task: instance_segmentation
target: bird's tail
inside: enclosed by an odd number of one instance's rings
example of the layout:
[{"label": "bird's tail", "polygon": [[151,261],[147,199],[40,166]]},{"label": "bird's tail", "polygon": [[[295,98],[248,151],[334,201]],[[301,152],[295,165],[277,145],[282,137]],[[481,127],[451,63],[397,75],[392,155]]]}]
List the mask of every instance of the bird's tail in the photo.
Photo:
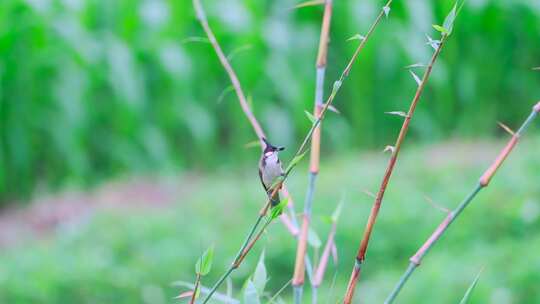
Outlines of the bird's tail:
[{"label": "bird's tail", "polygon": [[267,193],[270,199],[271,205],[271,207],[274,207],[280,203],[280,200],[279,191],[275,191],[277,192],[272,196],[273,190],[268,190]]}]

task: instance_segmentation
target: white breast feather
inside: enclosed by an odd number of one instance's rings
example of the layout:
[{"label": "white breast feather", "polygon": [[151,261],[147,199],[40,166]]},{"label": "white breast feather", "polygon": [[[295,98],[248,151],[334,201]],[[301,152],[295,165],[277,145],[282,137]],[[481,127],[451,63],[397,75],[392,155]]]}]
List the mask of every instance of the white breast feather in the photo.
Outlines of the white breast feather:
[{"label": "white breast feather", "polygon": [[262,175],[263,183],[268,187],[270,187],[277,177],[281,175],[283,172],[281,165],[279,161],[277,153],[273,153],[273,154],[266,158],[265,161],[266,163],[265,170],[263,170]]}]

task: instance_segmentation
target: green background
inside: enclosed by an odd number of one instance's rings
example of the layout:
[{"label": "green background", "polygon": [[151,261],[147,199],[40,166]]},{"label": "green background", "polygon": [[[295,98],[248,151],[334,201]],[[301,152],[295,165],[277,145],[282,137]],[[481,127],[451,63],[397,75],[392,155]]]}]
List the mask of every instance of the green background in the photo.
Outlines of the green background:
[{"label": "green background", "polygon": [[[56,192],[89,191],[92,211],[72,222],[61,222],[44,235],[11,235],[20,243],[2,249],[0,256],[0,303],[172,303],[182,289],[170,284],[178,280],[193,281],[195,260],[211,243],[216,245],[214,268],[202,284],[210,285],[229,264],[264,197],[254,170],[260,151],[245,146],[257,139],[239,106],[227,76],[194,16],[190,1],[20,0],[1,0],[0,7],[0,183],[1,225],[14,207]],[[531,69],[540,65],[540,5],[530,0],[469,0],[457,19],[455,28],[435,67],[415,115],[380,214],[357,295],[360,303],[381,303],[407,266],[408,259],[446,215],[426,203],[425,195],[447,208],[455,207],[472,188],[509,136],[496,125],[497,120],[517,129],[540,95],[540,72]],[[406,111],[417,86],[405,66],[428,60],[433,50],[426,43],[426,35],[437,36],[431,24],[440,23],[453,5],[452,1],[395,0],[389,18],[382,21],[334,101],[341,114],[329,113],[324,122],[321,172],[316,193],[313,225],[323,242],[330,227],[321,217],[331,214],[339,200],[346,202],[336,238],[339,255],[337,267],[331,264],[320,292],[320,303],[335,303],[343,294],[372,200],[363,190],[376,191],[389,155],[379,152],[397,136],[402,119],[383,112]],[[536,253],[540,251],[539,133],[536,121],[500,173],[433,249],[398,298],[398,303],[457,303],[481,267],[485,267],[471,303],[540,303],[540,265]],[[204,0],[212,28],[237,72],[254,111],[272,142],[289,147],[281,156],[288,161],[311,124],[303,112],[312,109],[316,56],[322,7],[293,9],[294,1]],[[334,1],[326,90],[340,74],[358,43],[347,38],[365,33],[384,2],[372,0]],[[280,224],[273,224],[244,266],[233,276],[236,297],[240,298],[240,287],[253,271],[261,251],[265,248],[269,296],[291,279],[296,244]],[[102,188],[134,176],[144,176],[176,189],[166,206],[136,208],[143,197],[131,192],[134,207],[115,207],[115,197],[94,197]],[[288,185],[300,211],[307,182],[305,159],[292,175]],[[282,295],[290,303],[291,288]],[[113,208],[101,208],[103,201],[113,204]]]}]

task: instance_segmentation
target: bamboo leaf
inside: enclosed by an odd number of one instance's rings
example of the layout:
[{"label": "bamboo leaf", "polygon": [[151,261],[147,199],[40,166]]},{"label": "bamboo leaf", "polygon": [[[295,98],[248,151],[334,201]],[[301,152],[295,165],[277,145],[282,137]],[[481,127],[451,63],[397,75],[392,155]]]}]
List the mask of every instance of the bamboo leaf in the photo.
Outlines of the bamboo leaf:
[{"label": "bamboo leaf", "polygon": [[392,111],[388,112],[385,112],[385,114],[394,115],[406,118],[407,117],[408,117],[407,113],[406,113],[402,111]]},{"label": "bamboo leaf", "polygon": [[338,222],[339,218],[340,217],[343,205],[343,201],[340,201],[340,202],[334,211],[331,217],[333,223]]},{"label": "bamboo leaf", "polygon": [[191,297],[193,295],[193,291],[191,290],[184,292],[179,295],[173,298],[176,299],[188,298]]},{"label": "bamboo leaf", "polygon": [[230,298],[232,298],[233,290],[233,285],[232,280],[229,276],[226,281],[226,295]]},{"label": "bamboo leaf", "polygon": [[289,164],[286,170],[284,171],[288,172],[302,160],[306,154],[307,151],[304,151],[304,152],[294,157]]},{"label": "bamboo leaf", "polygon": [[498,122],[498,125],[507,132],[511,135],[513,136],[515,133],[512,129],[503,123],[502,122]]},{"label": "bamboo leaf", "polygon": [[444,27],[439,25],[433,24],[433,28],[442,34],[447,34],[448,32],[448,30]]},{"label": "bamboo leaf", "polygon": [[338,263],[338,250],[336,245],[335,242],[332,244],[331,251],[334,263],[336,266]]},{"label": "bamboo leaf", "polygon": [[395,147],[393,146],[388,145],[384,148],[383,152],[387,152],[389,151],[393,154],[395,151]]},{"label": "bamboo leaf", "polygon": [[431,36],[426,35],[426,36],[428,40],[427,44],[431,46],[434,50],[437,50],[440,44],[440,41],[439,40],[435,40],[430,37]]},{"label": "bamboo leaf", "polygon": [[248,279],[245,285],[245,287],[243,295],[243,304],[261,304],[260,300],[256,287],[253,282],[249,279]]},{"label": "bamboo leaf", "polygon": [[195,267],[196,273],[202,276],[203,276],[207,275],[210,271],[212,266],[214,253],[214,246],[212,246],[208,248],[198,260]]},{"label": "bamboo leaf", "polygon": [[421,85],[422,81],[412,70],[409,70],[409,71],[417,84],[419,86]]},{"label": "bamboo leaf", "polygon": [[306,115],[311,122],[312,124],[316,124],[315,123],[317,119],[313,114],[306,110],[304,111]]},{"label": "bamboo leaf", "polygon": [[321,221],[327,224],[332,224],[333,222],[333,220],[331,216],[327,216],[323,215],[324,216],[320,216]]},{"label": "bamboo leaf", "polygon": [[443,26],[446,31],[446,34],[449,35],[452,33],[454,23],[456,15],[457,7],[457,0],[452,9],[446,17],[444,21]]},{"label": "bamboo leaf", "polygon": [[264,262],[265,258],[265,254],[264,249],[260,257],[253,275],[253,283],[255,286],[259,295],[262,295],[264,291],[266,283],[267,283],[267,271]]},{"label": "bamboo leaf", "polygon": [[323,0],[313,0],[309,1],[306,1],[298,4],[294,6],[295,9],[312,6],[315,6],[324,4],[326,2]]},{"label": "bamboo leaf", "polygon": [[357,40],[361,41],[365,40],[365,36],[364,36],[360,34],[356,34],[351,37],[346,40],[348,41]]},{"label": "bamboo leaf", "polygon": [[271,211],[270,216],[270,220],[273,220],[280,216],[282,214],[283,210],[288,203],[288,197],[285,197],[287,198],[282,199],[279,204],[272,208]]},{"label": "bamboo leaf", "polygon": [[422,63],[414,63],[416,64],[412,64],[405,67],[406,68],[408,69],[413,68],[422,67],[426,67],[426,65]]},{"label": "bamboo leaf", "polygon": [[310,227],[308,231],[308,244],[315,248],[320,248],[322,244],[321,240],[315,230],[314,230]]},{"label": "bamboo leaf", "polygon": [[260,140],[256,140],[249,142],[245,144],[244,143],[244,148],[248,149],[250,148],[254,148],[260,146]]},{"label": "bamboo leaf", "polygon": [[328,107],[328,111],[329,110],[335,113],[340,114],[340,111],[332,105],[329,105]]},{"label": "bamboo leaf", "polygon": [[387,19],[390,12],[390,10],[391,10],[389,6],[388,7],[387,5],[383,7],[383,8],[384,13],[386,17]]},{"label": "bamboo leaf", "polygon": [[332,93],[330,94],[335,95],[340,88],[342,84],[342,83],[343,82],[338,80],[334,82],[332,92]]},{"label": "bamboo leaf", "polygon": [[483,269],[481,269],[473,281],[469,286],[466,292],[463,297],[459,303],[460,304],[466,304],[469,302],[471,295],[473,291],[476,286]]}]

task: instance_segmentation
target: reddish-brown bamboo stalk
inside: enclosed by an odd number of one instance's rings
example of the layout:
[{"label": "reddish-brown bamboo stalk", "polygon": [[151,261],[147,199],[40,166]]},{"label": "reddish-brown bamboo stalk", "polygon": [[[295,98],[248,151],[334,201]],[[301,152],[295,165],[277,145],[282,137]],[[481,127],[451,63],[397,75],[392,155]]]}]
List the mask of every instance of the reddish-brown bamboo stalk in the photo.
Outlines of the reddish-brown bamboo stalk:
[{"label": "reddish-brown bamboo stalk", "polygon": [[404,140],[408,131],[410,123],[418,103],[431,73],[433,66],[437,59],[446,41],[447,35],[443,33],[441,40],[432,56],[421,81],[417,89],[407,114],[405,118],[395,144],[378,192],[375,199],[364,233],[356,258],[344,299],[344,304],[351,304],[355,289],[361,270],[361,266],[365,259],[365,255],[367,250],[371,234],[384,197],[385,192],[391,176]]},{"label": "reddish-brown bamboo stalk", "polygon": [[[309,181],[302,220],[302,224],[299,236],[292,284],[295,291],[295,303],[300,303],[303,286],[305,278],[305,260],[307,248],[307,240],[313,200],[313,196],[315,188],[315,182],[319,169],[320,153],[321,131],[321,123],[314,130],[311,139]],[[323,107],[324,89],[324,82],[328,50],[328,45],[332,11],[332,0],[326,0],[321,28],[318,53],[316,64],[316,83],[313,113],[315,117],[319,118]]]},{"label": "reddish-brown bamboo stalk", "polygon": [[488,186],[489,182],[516,145],[519,139],[523,133],[540,112],[540,101],[533,108],[531,113],[522,125],[518,131],[513,134],[509,142],[501,151],[495,160],[479,179],[478,183],[468,196],[453,211],[449,212],[447,216],[434,231],[426,241],[410,259],[409,266],[391,293],[386,300],[384,304],[389,304],[393,302],[415,269],[420,265],[423,258],[434,245],[447,230],[454,221],[470,203],[482,189]]}]

